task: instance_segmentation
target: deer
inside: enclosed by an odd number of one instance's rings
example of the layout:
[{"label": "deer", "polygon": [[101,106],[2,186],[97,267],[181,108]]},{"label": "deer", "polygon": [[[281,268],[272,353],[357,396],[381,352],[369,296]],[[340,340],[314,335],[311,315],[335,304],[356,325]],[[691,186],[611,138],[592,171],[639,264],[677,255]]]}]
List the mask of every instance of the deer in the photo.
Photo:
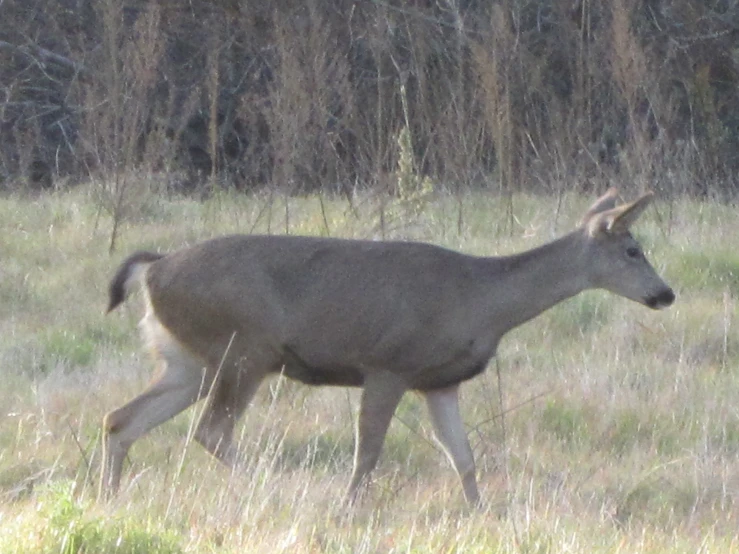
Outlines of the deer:
[{"label": "deer", "polygon": [[134,440],[201,400],[206,400],[194,430],[194,439],[225,465],[238,468],[239,454],[233,443],[234,427],[264,380],[277,374],[313,386],[362,387],[355,429],[353,468],[345,498],[352,504],[376,465],[397,404],[408,390],[424,397],[435,435],[459,477],[466,502],[480,506],[475,463],[459,408],[459,385],[484,372],[503,335],[559,303],[589,289],[602,289],[656,310],[672,305],[676,295],[653,268],[629,229],[655,196],[649,191],[631,203],[616,205],[619,193],[612,187],[591,206],[575,230],[542,246],[514,255],[495,257],[474,256],[424,242],[380,241],[298,236],[233,235],[217,237],[168,254],[138,251],[124,260],[110,282],[108,313],[120,305],[137,285],[142,289],[146,311],[140,325],[159,371],[145,392],[103,418],[103,448],[99,498],[110,498],[119,491],[123,463]]}]

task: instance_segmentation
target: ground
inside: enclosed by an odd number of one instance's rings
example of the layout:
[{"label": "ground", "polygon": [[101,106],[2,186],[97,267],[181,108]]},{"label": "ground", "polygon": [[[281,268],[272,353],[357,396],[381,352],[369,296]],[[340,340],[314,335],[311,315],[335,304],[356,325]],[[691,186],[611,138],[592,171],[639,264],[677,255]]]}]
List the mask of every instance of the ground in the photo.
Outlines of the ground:
[{"label": "ground", "polygon": [[484,256],[511,253],[537,246],[572,229],[593,199],[576,195],[503,197],[479,193],[456,197],[433,193],[410,206],[358,195],[351,206],[344,198],[215,195],[203,201],[153,194],[142,196],[118,225],[115,252],[108,253],[113,222],[90,186],[32,197],[16,195],[0,197],[0,365],[3,381],[0,400],[0,552],[445,552],[620,553],[727,552],[737,549],[739,477],[739,341],[736,330],[739,261],[735,207],[704,199],[658,198],[634,229],[653,264],[678,294],[670,310],[656,312],[604,292],[587,292],[553,309],[505,337],[487,373],[463,385],[462,407],[476,459],[484,507],[472,511],[465,505],[459,482],[433,437],[421,398],[409,393],[397,412],[372,484],[356,509],[348,510],[341,501],[351,470],[357,391],[312,388],[278,379],[263,387],[238,429],[239,444],[248,461],[245,470],[231,474],[190,441],[199,406],[185,413],[136,443],[130,452],[120,496],[108,504],[95,502],[102,415],[142,391],[153,369],[135,329],[142,312],[140,298],[134,296],[122,309],[105,317],[107,284],[121,258],[139,248],[167,251],[212,236],[232,232],[269,232],[371,238],[414,238]]}]

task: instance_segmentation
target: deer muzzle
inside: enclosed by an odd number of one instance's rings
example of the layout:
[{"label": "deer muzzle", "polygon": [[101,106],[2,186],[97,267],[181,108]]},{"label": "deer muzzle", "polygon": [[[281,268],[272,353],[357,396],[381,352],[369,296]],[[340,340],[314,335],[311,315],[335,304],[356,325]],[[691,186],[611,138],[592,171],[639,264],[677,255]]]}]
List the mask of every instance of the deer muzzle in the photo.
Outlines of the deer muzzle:
[{"label": "deer muzzle", "polygon": [[649,307],[653,309],[661,309],[669,306],[675,301],[675,292],[670,288],[666,288],[657,294],[645,298],[644,303]]}]

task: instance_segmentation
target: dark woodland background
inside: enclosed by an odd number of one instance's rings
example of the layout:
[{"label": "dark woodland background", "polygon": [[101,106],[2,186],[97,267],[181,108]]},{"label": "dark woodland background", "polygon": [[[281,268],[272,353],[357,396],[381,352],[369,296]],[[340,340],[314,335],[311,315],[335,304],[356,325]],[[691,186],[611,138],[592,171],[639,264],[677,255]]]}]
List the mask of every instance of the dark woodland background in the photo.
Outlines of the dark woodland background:
[{"label": "dark woodland background", "polygon": [[361,188],[392,192],[405,138],[414,173],[451,192],[473,188],[544,191],[557,187],[586,188],[609,182],[673,193],[734,195],[738,191],[739,151],[739,0],[308,0],[303,2],[251,0],[1,0],[0,11],[0,189],[59,188],[129,172],[167,175],[167,187],[184,191],[213,186],[251,190],[273,187],[292,195],[320,190],[343,193]]}]

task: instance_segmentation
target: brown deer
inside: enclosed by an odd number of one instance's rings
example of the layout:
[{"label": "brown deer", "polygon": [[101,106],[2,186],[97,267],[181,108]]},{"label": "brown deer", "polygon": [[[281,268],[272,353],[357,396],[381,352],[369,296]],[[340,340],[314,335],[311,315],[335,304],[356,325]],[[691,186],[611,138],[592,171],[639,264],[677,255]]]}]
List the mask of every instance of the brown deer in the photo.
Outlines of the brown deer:
[{"label": "brown deer", "polygon": [[435,432],[462,481],[465,497],[471,504],[479,501],[474,461],[458,406],[458,385],[484,371],[504,334],[558,303],[587,289],[604,289],[656,309],[669,306],[676,296],[651,266],[628,229],[651,201],[650,193],[629,204],[616,207],[617,190],[611,189],[590,208],[579,228],[557,240],[521,254],[502,257],[474,257],[425,243],[347,240],[296,236],[229,236],[213,239],[168,255],[138,252],[124,261],[111,282],[109,311],[119,306],[135,283],[142,282],[147,309],[141,326],[161,371],[147,391],[105,417],[100,492],[104,497],[118,490],[124,459],[132,442],[202,398],[207,398],[194,438],[218,459],[231,466],[239,459],[231,442],[235,424],[266,377],[280,373],[307,384],[362,387],[352,475],[347,494],[351,500],[376,464],[397,403],[408,389],[424,395]]}]

